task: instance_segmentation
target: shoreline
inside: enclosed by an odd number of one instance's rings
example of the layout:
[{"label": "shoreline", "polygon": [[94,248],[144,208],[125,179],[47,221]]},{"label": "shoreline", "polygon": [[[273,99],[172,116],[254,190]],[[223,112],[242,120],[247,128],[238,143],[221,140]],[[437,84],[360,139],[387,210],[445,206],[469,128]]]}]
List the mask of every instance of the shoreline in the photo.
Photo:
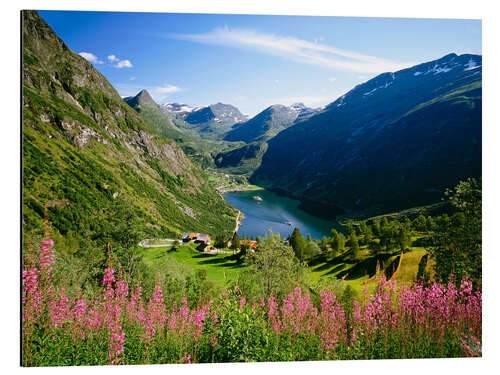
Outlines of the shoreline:
[{"label": "shoreline", "polygon": [[215,189],[222,194],[229,192],[248,191],[258,191],[267,190],[264,188],[259,186],[253,185],[246,185],[242,186],[234,187],[223,189],[225,188],[221,188]]}]

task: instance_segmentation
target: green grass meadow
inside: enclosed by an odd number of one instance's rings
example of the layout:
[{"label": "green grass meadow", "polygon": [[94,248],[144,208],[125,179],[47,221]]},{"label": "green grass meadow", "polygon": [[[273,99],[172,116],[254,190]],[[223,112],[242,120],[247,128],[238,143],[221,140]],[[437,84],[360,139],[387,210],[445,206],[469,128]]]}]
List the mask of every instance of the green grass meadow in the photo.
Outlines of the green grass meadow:
[{"label": "green grass meadow", "polygon": [[192,243],[179,246],[177,250],[173,250],[171,246],[151,248],[141,248],[138,250],[143,256],[146,263],[152,266],[156,266],[167,263],[182,264],[187,270],[195,272],[200,269],[206,270],[208,279],[212,280],[219,286],[224,287],[226,283],[232,280],[236,280],[239,274],[248,267],[246,264],[238,264],[233,258],[232,254],[209,254],[201,252],[196,249],[197,244]]}]

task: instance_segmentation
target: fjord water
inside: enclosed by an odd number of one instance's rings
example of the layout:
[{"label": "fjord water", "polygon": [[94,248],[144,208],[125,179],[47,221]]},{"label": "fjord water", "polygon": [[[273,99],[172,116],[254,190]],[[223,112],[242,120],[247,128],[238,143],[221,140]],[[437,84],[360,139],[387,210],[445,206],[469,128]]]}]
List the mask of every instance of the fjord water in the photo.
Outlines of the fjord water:
[{"label": "fjord water", "polygon": [[[258,191],[248,191],[226,192],[225,197],[226,201],[238,209],[244,214],[244,218],[238,232],[240,236],[263,236],[271,230],[275,233],[279,233],[284,239],[292,232],[295,227],[299,228],[300,232],[305,236],[309,233],[312,238],[320,239],[324,236],[329,236],[330,231],[333,227],[338,230],[340,226],[337,222],[324,220],[309,214],[298,207],[300,203],[299,201],[282,196],[267,190],[262,190]],[[255,201],[254,196],[262,197],[262,201]],[[286,223],[291,221],[291,226]]]}]

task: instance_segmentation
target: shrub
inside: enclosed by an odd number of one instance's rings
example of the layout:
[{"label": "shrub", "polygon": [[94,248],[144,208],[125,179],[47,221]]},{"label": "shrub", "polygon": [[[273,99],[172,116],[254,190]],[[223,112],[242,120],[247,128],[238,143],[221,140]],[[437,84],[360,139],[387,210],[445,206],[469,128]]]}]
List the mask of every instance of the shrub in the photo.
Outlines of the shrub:
[{"label": "shrub", "polygon": [[[69,296],[62,281],[56,282],[53,276],[56,259],[53,240],[44,240],[38,256],[27,257],[23,272],[23,319],[22,323],[23,365],[30,366],[79,365],[255,361],[288,361],[307,360],[481,356],[481,320],[482,300],[481,291],[473,291],[471,282],[463,280],[458,288],[452,283],[445,285],[435,283],[429,286],[419,284],[398,288],[395,283],[380,279],[373,296],[365,291],[359,302],[347,287],[340,298],[331,290],[322,290],[317,303],[298,286],[281,300],[271,294],[259,299],[249,299],[236,287],[209,301],[199,300],[196,305],[190,304],[187,298],[169,305],[159,281],[149,297],[144,296],[141,284],[131,288],[109,258],[103,276],[100,291],[95,297]],[[204,280],[203,272],[194,276],[200,281]]]}]

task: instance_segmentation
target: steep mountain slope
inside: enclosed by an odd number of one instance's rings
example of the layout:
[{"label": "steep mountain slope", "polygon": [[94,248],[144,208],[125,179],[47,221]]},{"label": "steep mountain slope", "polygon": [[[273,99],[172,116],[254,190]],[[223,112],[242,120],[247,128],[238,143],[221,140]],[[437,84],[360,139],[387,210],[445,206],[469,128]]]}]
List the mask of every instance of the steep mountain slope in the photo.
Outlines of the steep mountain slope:
[{"label": "steep mountain slope", "polygon": [[253,142],[266,141],[293,124],[297,120],[303,120],[314,114],[316,110],[306,107],[301,103],[297,103],[289,107],[282,105],[273,105],[267,108],[248,121],[242,123],[238,123],[232,126],[232,130],[225,135],[224,140],[231,141],[243,141],[247,143]]},{"label": "steep mountain slope", "polygon": [[259,167],[263,156],[267,150],[268,146],[267,142],[253,142],[234,149],[218,153],[215,157],[215,163],[217,167],[223,169],[227,172],[235,174],[245,174],[249,175]]},{"label": "steep mountain slope", "polygon": [[223,139],[223,134],[230,130],[231,126],[239,122],[246,121],[247,117],[242,114],[237,108],[229,104],[217,103],[209,106],[195,109],[190,112],[185,113],[184,121],[186,122],[187,129],[194,130],[203,138],[214,139]]},{"label": "steep mountain slope", "polygon": [[140,114],[143,119],[152,129],[169,138],[182,141],[183,138],[185,138],[185,134],[178,129],[174,124],[172,120],[163,113],[157,103],[153,99],[147,90],[142,90],[135,96],[127,97],[123,99],[126,103]]},{"label": "steep mountain slope", "polygon": [[322,110],[322,108],[313,108],[307,107],[302,103],[296,103],[289,107],[291,108],[291,109],[296,111],[297,113],[297,117],[294,122],[298,122],[307,119]]},{"label": "steep mountain slope", "polygon": [[260,165],[262,158],[267,150],[268,146],[266,142],[281,131],[298,122],[307,119],[321,110],[309,108],[301,103],[296,103],[290,106],[278,105],[273,105],[267,108],[248,121],[242,123],[238,123],[232,126],[232,130],[227,133],[223,140],[234,142],[245,142],[246,144],[236,148],[218,153],[215,157],[215,163],[217,167],[222,168],[231,173],[251,175]]},{"label": "steep mountain slope", "polygon": [[159,135],[145,124],[134,110],[125,103],[106,79],[87,61],[71,51],[35,11],[22,11],[23,73],[23,223],[25,232],[35,230],[41,226],[45,205],[48,209],[48,218],[56,232],[86,240],[90,239],[104,243],[111,240],[119,243],[126,240],[126,233],[116,233],[119,228],[141,232],[145,236],[162,236],[175,235],[189,229],[212,233],[230,230],[234,227],[235,210],[210,188],[201,169],[190,161],[176,143]]},{"label": "steep mountain slope", "polygon": [[192,130],[186,129],[186,122],[176,114],[163,110],[161,106],[156,103],[147,90],[141,90],[136,96],[124,98],[125,102],[138,112],[140,116],[149,127],[155,130],[160,134],[168,138],[175,140],[185,153],[191,158],[197,162],[204,168],[210,167],[215,168],[214,155],[219,152],[236,146],[227,144],[227,142],[200,138],[197,132]]},{"label": "steep mountain slope", "polygon": [[384,73],[363,84],[359,85],[312,117],[284,130],[271,140],[260,167],[250,181],[280,190],[327,209],[331,212],[368,210],[373,213],[431,203],[439,200],[444,189],[453,186],[463,178],[481,175],[481,114],[482,56],[450,54],[442,58],[393,73]]}]

